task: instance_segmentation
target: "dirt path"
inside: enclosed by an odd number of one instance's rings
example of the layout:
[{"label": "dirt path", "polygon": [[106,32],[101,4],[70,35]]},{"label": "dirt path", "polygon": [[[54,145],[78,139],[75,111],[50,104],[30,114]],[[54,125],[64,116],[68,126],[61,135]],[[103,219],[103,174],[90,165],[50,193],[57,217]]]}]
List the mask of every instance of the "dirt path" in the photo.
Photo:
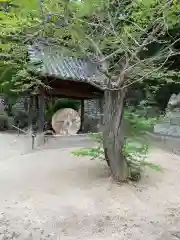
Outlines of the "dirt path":
[{"label": "dirt path", "polygon": [[0,163],[0,239],[6,239],[39,240],[43,239],[88,240],[120,240],[132,239],[135,240],[176,240],[180,239],[180,158],[176,156],[157,149],[152,151],[149,157],[151,162],[152,161],[164,167],[164,173],[149,171],[144,175],[140,183],[136,185],[118,185],[110,179],[108,170],[102,162],[94,161],[90,161],[85,158],[77,158],[71,155],[71,149],[55,149],[40,151],[8,160],[2,159]]}]

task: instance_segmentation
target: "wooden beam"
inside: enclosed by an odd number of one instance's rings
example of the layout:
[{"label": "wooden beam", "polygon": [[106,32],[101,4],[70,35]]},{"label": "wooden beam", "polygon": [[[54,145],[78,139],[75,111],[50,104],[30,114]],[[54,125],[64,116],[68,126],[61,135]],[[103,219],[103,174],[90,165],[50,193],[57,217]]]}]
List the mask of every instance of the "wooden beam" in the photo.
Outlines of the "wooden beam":
[{"label": "wooden beam", "polygon": [[100,128],[101,130],[103,126],[104,114],[104,97],[103,97],[99,99],[99,103],[100,115]]},{"label": "wooden beam", "polygon": [[78,93],[75,89],[71,88],[73,89],[65,89],[61,88],[63,89],[52,89],[45,91],[45,95],[56,96],[65,98],[82,99],[97,99],[101,97],[102,97],[102,93],[96,93],[96,94],[89,91],[81,90],[80,89]]},{"label": "wooden beam", "polygon": [[34,97],[32,96],[30,96],[28,106],[28,128],[31,132],[32,128],[33,114],[33,103]]},{"label": "wooden beam", "polygon": [[85,114],[84,107],[84,100],[81,100],[81,110],[80,108],[81,112],[80,114],[81,122],[80,128],[78,132],[79,133],[83,133],[84,131],[84,112]]},{"label": "wooden beam", "polygon": [[44,117],[45,105],[44,96],[43,92],[41,92],[38,97],[38,105],[39,113],[38,126],[38,130],[39,132],[43,132],[44,130],[44,125],[45,121]]}]

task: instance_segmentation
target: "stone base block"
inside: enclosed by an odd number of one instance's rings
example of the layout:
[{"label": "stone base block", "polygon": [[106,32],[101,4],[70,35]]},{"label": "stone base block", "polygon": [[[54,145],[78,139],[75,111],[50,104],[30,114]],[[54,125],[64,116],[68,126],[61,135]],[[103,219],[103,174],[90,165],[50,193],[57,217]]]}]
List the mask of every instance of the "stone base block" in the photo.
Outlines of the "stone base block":
[{"label": "stone base block", "polygon": [[34,145],[35,148],[41,146],[45,144],[45,138],[44,133],[38,133],[35,138]]}]

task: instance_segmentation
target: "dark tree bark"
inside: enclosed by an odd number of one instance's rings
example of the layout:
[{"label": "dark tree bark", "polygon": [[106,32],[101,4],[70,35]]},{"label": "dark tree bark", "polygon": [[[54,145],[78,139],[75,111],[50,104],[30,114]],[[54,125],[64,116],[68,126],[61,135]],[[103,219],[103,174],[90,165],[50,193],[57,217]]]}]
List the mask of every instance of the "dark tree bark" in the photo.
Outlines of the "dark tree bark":
[{"label": "dark tree bark", "polygon": [[116,90],[108,90],[106,91],[105,92],[105,96],[104,119],[103,140],[105,155],[106,159],[110,168],[112,172],[113,177],[118,181],[126,181],[128,177],[129,173],[127,162],[123,154],[124,140],[123,125],[124,103],[126,92],[123,90],[118,91]]}]

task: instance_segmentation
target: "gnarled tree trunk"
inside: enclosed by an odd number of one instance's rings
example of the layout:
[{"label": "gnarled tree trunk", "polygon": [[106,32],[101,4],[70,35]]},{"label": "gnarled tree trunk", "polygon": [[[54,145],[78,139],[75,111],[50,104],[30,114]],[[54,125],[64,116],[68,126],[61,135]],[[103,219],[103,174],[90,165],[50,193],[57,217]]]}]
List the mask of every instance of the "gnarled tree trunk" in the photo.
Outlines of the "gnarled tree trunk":
[{"label": "gnarled tree trunk", "polygon": [[107,90],[105,93],[104,119],[103,140],[105,155],[107,161],[110,168],[112,172],[113,177],[118,181],[126,181],[128,177],[128,167],[127,162],[123,154],[124,139],[123,128],[123,120],[124,106],[125,94],[126,94],[125,90]]}]

